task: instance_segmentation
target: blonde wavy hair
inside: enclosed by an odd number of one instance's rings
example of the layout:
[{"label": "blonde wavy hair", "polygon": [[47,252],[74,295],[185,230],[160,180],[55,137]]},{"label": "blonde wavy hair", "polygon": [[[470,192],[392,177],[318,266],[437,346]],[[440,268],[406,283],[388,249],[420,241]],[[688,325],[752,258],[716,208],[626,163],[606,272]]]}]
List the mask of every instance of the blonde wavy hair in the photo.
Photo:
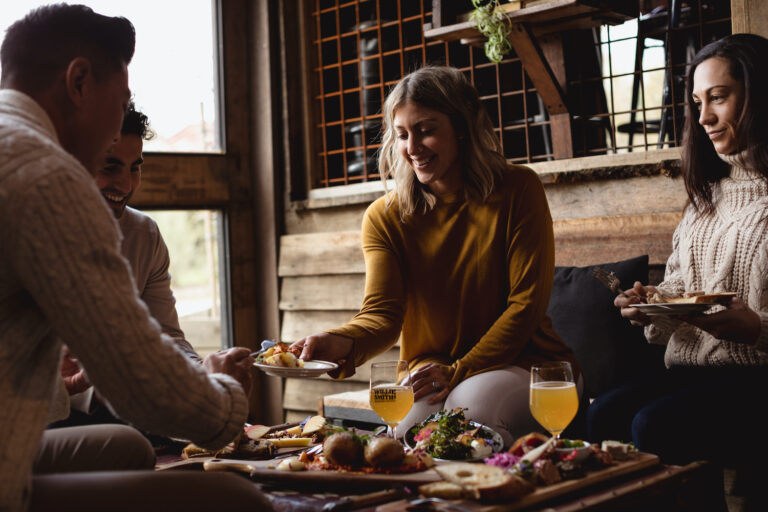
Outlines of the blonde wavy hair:
[{"label": "blonde wavy hair", "polygon": [[405,222],[414,213],[426,213],[435,207],[437,197],[417,180],[414,171],[398,150],[398,137],[394,125],[394,118],[399,107],[406,103],[414,103],[440,112],[448,116],[454,130],[459,137],[459,154],[462,161],[462,178],[465,199],[486,200],[507,167],[507,161],[501,153],[499,141],[489,117],[480,100],[478,92],[459,69],[443,66],[427,66],[405,76],[391,91],[383,105],[382,144],[379,155],[379,172],[386,188],[386,180],[391,177],[395,183],[394,194],[388,194],[387,206],[396,199],[399,207],[401,220]]}]

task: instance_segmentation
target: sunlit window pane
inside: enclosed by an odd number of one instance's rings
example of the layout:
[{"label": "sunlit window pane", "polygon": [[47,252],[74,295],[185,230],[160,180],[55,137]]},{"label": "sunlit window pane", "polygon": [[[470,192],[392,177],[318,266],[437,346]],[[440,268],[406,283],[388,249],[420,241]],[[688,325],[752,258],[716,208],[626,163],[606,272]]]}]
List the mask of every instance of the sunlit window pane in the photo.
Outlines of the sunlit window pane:
[{"label": "sunlit window pane", "polygon": [[[215,0],[135,0],[128,2],[121,0],[77,0],[102,14],[126,17],[134,24],[137,36],[135,57],[129,67],[130,83],[138,109],[148,115],[153,130],[158,136],[145,144],[144,151],[183,152],[221,152],[220,122],[216,75],[214,16]],[[4,37],[6,28],[35,7],[58,2],[34,0],[4,1],[0,13],[0,28]]]},{"label": "sunlit window pane", "polygon": [[202,357],[223,347],[222,336],[222,311],[220,277],[223,273],[220,268],[221,212],[210,210],[194,210],[172,211],[145,210],[144,212],[155,220],[168,247],[170,258],[171,285],[176,301],[176,307],[181,327],[187,339]]}]

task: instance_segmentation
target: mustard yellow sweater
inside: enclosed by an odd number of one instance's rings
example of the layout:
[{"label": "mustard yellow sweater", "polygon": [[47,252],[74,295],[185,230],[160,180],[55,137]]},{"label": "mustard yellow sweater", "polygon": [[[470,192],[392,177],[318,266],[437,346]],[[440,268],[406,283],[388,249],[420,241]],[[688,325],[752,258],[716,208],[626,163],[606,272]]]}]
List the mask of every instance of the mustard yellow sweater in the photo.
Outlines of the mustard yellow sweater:
[{"label": "mustard yellow sweater", "polygon": [[[451,387],[468,377],[512,364],[528,369],[534,363],[547,360],[569,360],[575,365],[573,353],[555,333],[546,314],[554,274],[554,244],[552,223],[545,194],[538,176],[527,167],[512,166],[486,202],[464,200],[461,193],[439,199],[437,206],[426,214],[414,214],[405,223],[401,221],[396,200],[387,208],[386,197],[379,198],[367,209],[362,226],[362,242],[366,265],[366,285],[364,302],[360,312],[347,325],[327,332],[353,338],[354,367],[391,347],[402,334],[400,357],[409,361],[412,369],[432,361],[451,366]],[[350,363],[341,373],[341,378],[355,372]]]}]

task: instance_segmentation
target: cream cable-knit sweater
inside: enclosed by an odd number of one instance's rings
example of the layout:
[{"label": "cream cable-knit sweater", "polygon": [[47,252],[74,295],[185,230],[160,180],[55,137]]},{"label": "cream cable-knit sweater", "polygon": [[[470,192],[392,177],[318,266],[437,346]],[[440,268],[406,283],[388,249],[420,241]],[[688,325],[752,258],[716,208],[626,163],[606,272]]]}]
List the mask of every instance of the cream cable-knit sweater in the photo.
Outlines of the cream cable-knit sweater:
[{"label": "cream cable-knit sweater", "polygon": [[94,183],[93,178],[79,162],[60,147],[51,119],[33,99],[17,91],[0,90],[0,511],[20,511],[26,508],[32,465],[46,422],[46,417],[59,374],[61,343],[65,342],[80,359],[94,385],[105,396],[120,417],[152,433],[189,439],[206,447],[220,447],[230,441],[242,427],[247,415],[247,399],[240,385],[227,375],[208,375],[201,365],[191,362],[164,336],[138,297],[127,261],[120,255],[118,227]]},{"label": "cream cable-knit sweater", "polygon": [[646,337],[651,343],[666,344],[665,366],[755,366],[768,364],[768,184],[759,174],[739,166],[740,156],[721,155],[722,159],[731,164],[730,176],[717,182],[713,190],[713,198],[716,208],[714,214],[697,214],[690,205],[673,235],[673,251],[667,263],[665,278],[659,287],[664,294],[679,295],[686,291],[703,290],[709,293],[733,291],[760,316],[762,325],[757,344],[753,346],[721,340],[689,324],[662,317],[653,317],[652,323],[645,328]]}]

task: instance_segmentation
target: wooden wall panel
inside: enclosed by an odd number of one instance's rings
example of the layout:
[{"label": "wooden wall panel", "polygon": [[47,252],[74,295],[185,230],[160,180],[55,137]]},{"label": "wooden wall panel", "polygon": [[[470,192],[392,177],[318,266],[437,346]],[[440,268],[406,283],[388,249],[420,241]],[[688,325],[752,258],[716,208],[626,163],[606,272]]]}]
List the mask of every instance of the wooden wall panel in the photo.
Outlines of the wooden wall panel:
[{"label": "wooden wall panel", "polygon": [[[399,347],[396,345],[356,369],[355,375],[343,380],[334,380],[327,376],[310,381],[303,379],[285,379],[285,383],[283,395],[283,406],[286,412],[285,421],[293,421],[289,418],[296,418],[300,420],[311,414],[315,414],[320,410],[323,396],[350,391],[368,390],[370,378],[370,365],[375,362],[395,360],[399,358]],[[306,384],[311,381],[311,385]]]},{"label": "wooden wall panel", "polygon": [[138,208],[160,208],[169,207],[208,208],[225,206],[230,198],[228,164],[227,157],[223,155],[196,155],[147,153],[142,168],[142,184],[131,200],[131,206]]},{"label": "wooden wall panel", "polygon": [[617,261],[645,254],[649,254],[649,263],[653,265],[665,264],[670,253],[673,232],[682,217],[681,213],[661,213],[657,214],[605,217],[590,219],[568,219],[554,222],[555,240],[555,263],[559,266],[585,266],[599,263]]},{"label": "wooden wall panel", "polygon": [[294,207],[289,209],[286,213],[285,221],[287,234],[294,234],[339,231],[360,231],[364,213],[369,202],[341,207],[330,207],[319,209],[298,208]]},{"label": "wooden wall panel", "polygon": [[[364,283],[364,266],[362,251],[356,250],[360,246],[359,233],[345,232],[341,233],[322,233],[314,235],[286,235],[282,237],[281,270],[283,261],[291,261],[285,268],[280,306],[282,310],[358,310]],[[566,266],[581,266],[604,260],[607,253],[614,261],[644,254],[649,254],[651,264],[664,264],[671,250],[671,237],[683,214],[679,211],[554,220],[556,246],[556,264]],[[314,260],[314,254],[323,254],[324,265]],[[302,266],[301,261],[313,261]]]},{"label": "wooden wall panel", "polygon": [[359,310],[362,303],[364,292],[364,274],[345,274],[341,275],[327,275],[288,277],[282,279],[280,298],[280,309],[284,311],[309,310]]},{"label": "wooden wall panel", "polygon": [[284,311],[282,320],[281,335],[281,340],[287,342],[292,342],[311,334],[343,325],[353,318],[354,315],[359,311],[360,305],[358,304],[355,308],[345,311],[320,311],[306,310]]},{"label": "wooden wall panel", "polygon": [[359,231],[328,232],[283,236],[280,241],[280,259],[278,273],[280,277],[303,275],[365,273],[360,233]]},{"label": "wooden wall panel", "polygon": [[545,188],[553,220],[559,220],[581,218],[611,217],[620,215],[682,212],[687,199],[681,178],[671,178],[661,175],[644,177],[635,177],[626,179],[593,181],[585,183],[567,183],[546,185]]}]

